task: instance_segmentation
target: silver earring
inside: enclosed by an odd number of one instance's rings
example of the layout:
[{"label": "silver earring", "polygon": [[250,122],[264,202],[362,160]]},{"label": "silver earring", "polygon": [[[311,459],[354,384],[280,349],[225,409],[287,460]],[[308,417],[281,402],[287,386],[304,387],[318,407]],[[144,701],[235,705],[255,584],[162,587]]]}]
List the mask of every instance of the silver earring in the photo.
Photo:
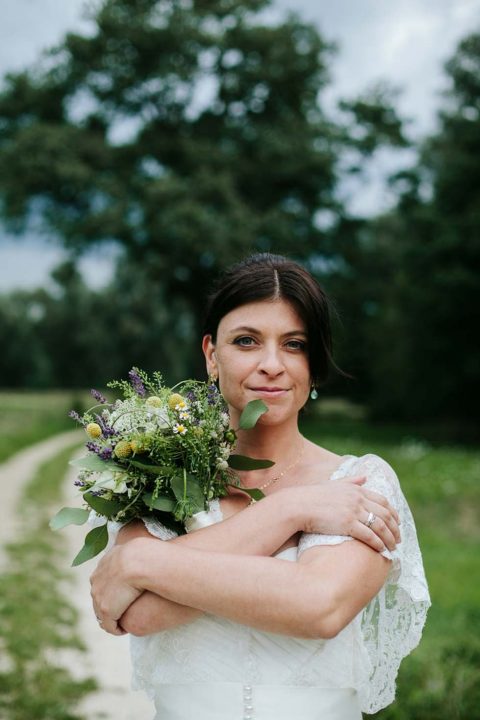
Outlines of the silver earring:
[{"label": "silver earring", "polygon": [[315,386],[312,386],[311,393],[310,391],[310,396],[311,400],[316,400],[318,397],[318,393]]}]

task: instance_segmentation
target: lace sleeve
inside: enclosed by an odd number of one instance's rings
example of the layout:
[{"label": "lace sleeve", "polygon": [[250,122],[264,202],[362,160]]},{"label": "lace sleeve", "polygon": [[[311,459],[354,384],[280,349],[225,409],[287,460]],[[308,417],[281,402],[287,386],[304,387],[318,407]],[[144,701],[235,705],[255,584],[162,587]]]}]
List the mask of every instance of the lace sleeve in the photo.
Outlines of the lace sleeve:
[{"label": "lace sleeve", "polygon": [[[223,515],[218,498],[210,501],[208,510],[196,513],[185,522],[185,527],[188,534],[203,527],[219,522],[223,520]],[[142,518],[146,528],[153,536],[163,540],[169,540],[178,536],[176,532],[166,527],[156,519],[148,518]]]},{"label": "lace sleeve", "polygon": [[[388,578],[380,591],[363,610],[357,620],[360,624],[362,646],[370,663],[369,670],[359,691],[363,712],[373,713],[393,702],[395,695],[395,683],[400,663],[419,643],[430,603],[430,599],[413,517],[403,494],[396,474],[389,464],[376,455],[369,454],[357,459],[353,466],[355,474],[367,475],[367,482],[363,486],[384,495],[400,515],[402,541],[393,552],[386,550],[381,554],[393,561]],[[306,535],[301,540],[302,550],[317,544],[335,544],[351,538],[343,536],[326,536]],[[352,473],[350,466],[341,476]]]}]

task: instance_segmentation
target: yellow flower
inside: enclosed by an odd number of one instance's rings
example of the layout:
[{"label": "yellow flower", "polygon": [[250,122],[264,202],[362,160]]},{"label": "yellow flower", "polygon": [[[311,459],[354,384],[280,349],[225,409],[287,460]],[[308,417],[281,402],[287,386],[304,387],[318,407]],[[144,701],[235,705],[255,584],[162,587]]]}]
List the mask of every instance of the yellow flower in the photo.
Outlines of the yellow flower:
[{"label": "yellow flower", "polygon": [[162,406],[162,402],[160,398],[157,396],[151,396],[149,397],[148,397],[146,401],[145,400],[147,406],[155,408],[158,408]]},{"label": "yellow flower", "polygon": [[90,438],[95,439],[101,436],[102,435],[102,431],[100,425],[96,423],[92,422],[88,424],[87,425],[85,429]]},{"label": "yellow flower", "polygon": [[129,441],[122,440],[117,443],[115,447],[114,452],[117,457],[123,459],[129,457],[132,453],[133,448]]},{"label": "yellow flower", "polygon": [[170,396],[168,400],[168,404],[171,410],[177,409],[177,405],[182,404],[183,404],[182,410],[186,405],[183,396],[177,393],[175,393]]},{"label": "yellow flower", "polygon": [[138,454],[144,453],[147,449],[144,442],[142,440],[138,439],[134,439],[129,442],[130,446],[133,453]]}]

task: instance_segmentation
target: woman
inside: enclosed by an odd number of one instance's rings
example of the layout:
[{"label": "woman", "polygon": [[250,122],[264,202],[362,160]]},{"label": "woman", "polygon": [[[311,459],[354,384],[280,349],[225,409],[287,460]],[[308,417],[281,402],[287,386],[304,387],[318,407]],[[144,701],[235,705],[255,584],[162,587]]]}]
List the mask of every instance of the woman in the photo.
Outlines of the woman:
[{"label": "woman", "polygon": [[[252,505],[241,489],[196,519],[206,526],[170,542],[159,543],[142,527],[131,525],[121,531],[118,543],[100,562],[91,579],[96,616],[104,629],[115,634],[131,631],[134,669],[137,685],[145,688],[155,701],[158,720],[254,719],[259,720],[359,720],[362,711],[374,712],[393,701],[399,662],[419,641],[430,601],[413,521],[392,467],[376,455],[341,457],[304,439],[298,430],[298,416],[311,391],[323,383],[332,360],[327,298],[315,280],[302,267],[278,255],[255,255],[230,269],[224,276],[208,307],[203,346],[207,367],[229,405],[234,427],[246,402],[260,397],[269,407],[253,430],[239,432],[238,452],[276,460],[273,468],[239,475],[243,487],[261,487],[267,497]],[[168,540],[163,528],[148,527],[153,534]]]}]

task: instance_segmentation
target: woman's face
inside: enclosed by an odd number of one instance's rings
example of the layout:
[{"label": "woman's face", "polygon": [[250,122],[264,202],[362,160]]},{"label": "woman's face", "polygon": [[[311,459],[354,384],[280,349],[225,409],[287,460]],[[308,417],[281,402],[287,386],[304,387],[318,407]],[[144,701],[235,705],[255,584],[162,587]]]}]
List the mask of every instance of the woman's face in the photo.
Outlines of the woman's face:
[{"label": "woman's face", "polygon": [[291,304],[283,299],[253,302],[238,307],[223,317],[219,324],[215,346],[209,335],[204,337],[203,348],[206,358],[208,372],[218,376],[220,390],[228,403],[234,416],[238,416],[248,402],[255,399],[262,399],[270,410],[260,418],[260,423],[269,425],[283,422],[296,415],[307,400],[310,389],[310,373],[307,346],[307,337],[305,324]]}]

